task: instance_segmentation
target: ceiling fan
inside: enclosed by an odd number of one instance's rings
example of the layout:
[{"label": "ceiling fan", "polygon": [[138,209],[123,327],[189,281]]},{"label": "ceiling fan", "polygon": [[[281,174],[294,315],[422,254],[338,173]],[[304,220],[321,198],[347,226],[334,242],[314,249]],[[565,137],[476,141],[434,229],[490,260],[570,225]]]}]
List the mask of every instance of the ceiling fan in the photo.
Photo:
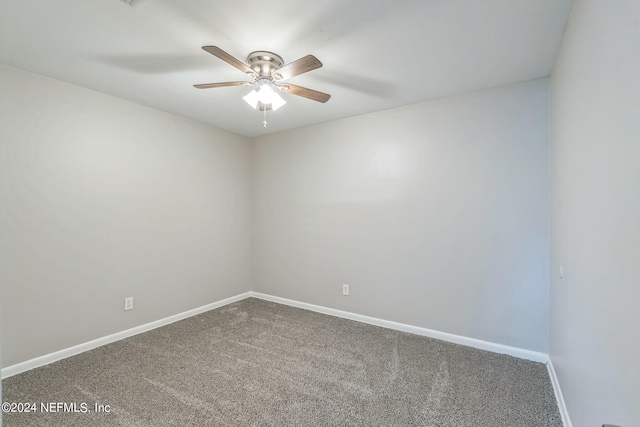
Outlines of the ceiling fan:
[{"label": "ceiling fan", "polygon": [[216,46],[203,46],[202,49],[224,61],[246,74],[254,81],[239,81],[199,84],[194,85],[195,88],[202,89],[236,86],[249,86],[255,89],[244,97],[245,101],[255,109],[262,111],[276,110],[287,102],[279,96],[278,91],[288,93],[324,103],[330,99],[331,95],[314,90],[284,82],[293,77],[319,68],[323,65],[314,55],[308,55],[286,65],[280,56],[271,52],[263,51],[256,51],[249,54],[247,58],[247,64],[241,61]]}]

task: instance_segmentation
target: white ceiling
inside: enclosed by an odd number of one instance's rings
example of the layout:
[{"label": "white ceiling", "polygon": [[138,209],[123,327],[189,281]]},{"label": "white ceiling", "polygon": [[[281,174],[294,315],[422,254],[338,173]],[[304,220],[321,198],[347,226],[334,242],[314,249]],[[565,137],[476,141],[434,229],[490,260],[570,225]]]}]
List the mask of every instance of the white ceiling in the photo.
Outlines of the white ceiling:
[{"label": "white ceiling", "polygon": [[[247,136],[255,136],[472,91],[548,76],[558,49],[572,0],[272,0],[267,2],[243,0],[141,0],[134,8],[119,0],[13,0],[0,3],[0,62],[213,125]],[[241,99],[250,89],[238,87],[198,90],[191,86],[196,83],[243,80],[241,72],[201,49],[201,45],[216,45],[244,61],[250,52],[264,49],[281,55],[287,63],[312,53],[325,67],[290,79],[292,83],[332,94],[326,105],[284,93],[287,103],[282,109],[268,114],[269,128],[262,129],[262,116]]]}]

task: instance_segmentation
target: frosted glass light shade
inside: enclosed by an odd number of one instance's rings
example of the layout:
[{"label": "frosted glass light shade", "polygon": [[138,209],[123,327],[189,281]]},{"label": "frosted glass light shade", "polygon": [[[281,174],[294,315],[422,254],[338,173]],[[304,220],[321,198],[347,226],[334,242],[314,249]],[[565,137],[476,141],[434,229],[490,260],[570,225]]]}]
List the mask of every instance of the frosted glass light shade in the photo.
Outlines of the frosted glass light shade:
[{"label": "frosted glass light shade", "polygon": [[252,108],[256,109],[259,101],[259,96],[257,91],[253,89],[250,93],[243,97],[243,98]]},{"label": "frosted glass light shade", "polygon": [[278,93],[274,92],[271,98],[271,104],[272,108],[274,111],[276,110],[285,104],[286,104],[286,102]]},{"label": "frosted glass light shade", "polygon": [[242,98],[253,108],[257,110],[259,102],[265,105],[271,105],[271,110],[276,110],[287,102],[276,92],[272,88],[269,84],[263,84],[258,91],[254,90]]}]

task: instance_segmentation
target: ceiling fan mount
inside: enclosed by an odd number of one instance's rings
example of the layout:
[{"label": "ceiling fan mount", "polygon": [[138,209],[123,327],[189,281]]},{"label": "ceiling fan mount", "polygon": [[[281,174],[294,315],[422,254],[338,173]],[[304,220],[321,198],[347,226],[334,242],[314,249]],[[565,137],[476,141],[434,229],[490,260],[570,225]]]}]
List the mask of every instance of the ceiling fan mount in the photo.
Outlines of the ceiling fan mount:
[{"label": "ceiling fan mount", "polygon": [[[256,51],[249,54],[247,58],[247,63],[254,72],[258,74],[259,78],[272,78],[272,73],[282,67],[284,63],[283,59],[278,55],[274,53],[266,51]],[[273,78],[275,79],[276,72]]]}]

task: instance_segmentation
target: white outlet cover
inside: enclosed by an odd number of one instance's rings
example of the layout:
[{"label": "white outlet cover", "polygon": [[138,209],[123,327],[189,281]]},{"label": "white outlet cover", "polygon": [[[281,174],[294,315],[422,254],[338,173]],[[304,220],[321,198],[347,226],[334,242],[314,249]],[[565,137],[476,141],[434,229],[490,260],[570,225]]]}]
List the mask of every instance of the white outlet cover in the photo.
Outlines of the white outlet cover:
[{"label": "white outlet cover", "polygon": [[125,304],[124,309],[125,311],[133,309],[133,297],[128,297],[126,298],[125,299]]},{"label": "white outlet cover", "polygon": [[347,284],[343,284],[343,295],[348,296],[349,294],[349,285]]}]

